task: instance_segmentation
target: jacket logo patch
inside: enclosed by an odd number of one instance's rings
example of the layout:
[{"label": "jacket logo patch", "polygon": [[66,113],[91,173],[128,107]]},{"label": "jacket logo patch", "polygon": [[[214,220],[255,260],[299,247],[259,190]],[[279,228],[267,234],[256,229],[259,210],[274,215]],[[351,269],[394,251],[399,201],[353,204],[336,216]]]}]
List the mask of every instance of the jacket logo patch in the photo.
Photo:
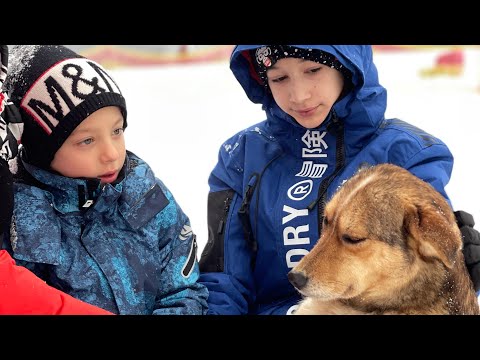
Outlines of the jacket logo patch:
[{"label": "jacket logo patch", "polygon": [[298,182],[292,186],[288,189],[287,195],[291,200],[298,201],[305,199],[311,192],[313,187],[313,181],[311,180],[305,180]]},{"label": "jacket logo patch", "polygon": [[191,227],[188,225],[184,225],[183,228],[182,228],[179,236],[180,240],[185,240],[193,234]]},{"label": "jacket logo patch", "polygon": [[181,272],[183,277],[188,278],[192,272],[193,271],[196,260],[197,248],[196,237],[194,234],[192,241],[192,243],[189,255],[183,267]]}]

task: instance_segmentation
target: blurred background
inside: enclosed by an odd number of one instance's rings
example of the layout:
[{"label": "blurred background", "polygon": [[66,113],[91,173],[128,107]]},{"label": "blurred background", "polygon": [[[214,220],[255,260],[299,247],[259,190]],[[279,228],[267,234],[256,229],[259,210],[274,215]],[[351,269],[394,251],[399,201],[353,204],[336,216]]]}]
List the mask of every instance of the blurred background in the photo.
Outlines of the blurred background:
[{"label": "blurred background", "polygon": [[109,67],[136,66],[160,65],[196,63],[223,60],[228,58],[233,48],[233,45],[65,45],[78,53],[100,63],[104,66]]}]

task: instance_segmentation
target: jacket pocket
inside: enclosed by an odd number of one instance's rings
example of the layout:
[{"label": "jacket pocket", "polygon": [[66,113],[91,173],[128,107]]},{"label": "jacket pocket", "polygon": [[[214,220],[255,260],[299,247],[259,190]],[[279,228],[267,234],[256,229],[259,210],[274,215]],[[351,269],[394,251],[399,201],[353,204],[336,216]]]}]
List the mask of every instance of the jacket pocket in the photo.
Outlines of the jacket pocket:
[{"label": "jacket pocket", "polygon": [[134,204],[129,210],[124,212],[120,210],[125,219],[134,230],[136,230],[142,227],[169,204],[169,201],[159,185],[156,184],[151,187],[149,191]]},{"label": "jacket pocket", "polygon": [[10,237],[14,258],[30,262],[58,265],[59,261],[61,246],[61,228],[58,216],[53,208],[47,201],[40,199],[28,199],[28,203],[21,201],[21,196],[16,198],[16,204],[23,204],[20,209],[16,207],[14,211],[13,224]]}]

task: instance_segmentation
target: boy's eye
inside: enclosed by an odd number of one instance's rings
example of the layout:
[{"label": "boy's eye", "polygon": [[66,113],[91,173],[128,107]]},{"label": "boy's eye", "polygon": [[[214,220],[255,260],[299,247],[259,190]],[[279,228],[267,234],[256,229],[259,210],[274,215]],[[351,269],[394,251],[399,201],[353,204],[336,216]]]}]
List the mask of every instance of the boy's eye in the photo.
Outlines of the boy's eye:
[{"label": "boy's eye", "polygon": [[91,138],[87,138],[89,139],[86,139],[80,142],[79,144],[81,145],[85,144],[83,145],[88,145],[92,143],[93,141],[93,139]]},{"label": "boy's eye", "polygon": [[124,131],[124,129],[122,128],[117,128],[119,129],[115,129],[113,133],[115,134],[113,135],[119,135],[123,133]]},{"label": "boy's eye", "polygon": [[281,82],[287,78],[287,76],[279,76],[281,77],[277,77],[270,80],[272,82],[276,83]]},{"label": "boy's eye", "polygon": [[319,68],[316,68],[309,70],[311,73],[315,73],[321,70],[321,67],[317,67]]}]

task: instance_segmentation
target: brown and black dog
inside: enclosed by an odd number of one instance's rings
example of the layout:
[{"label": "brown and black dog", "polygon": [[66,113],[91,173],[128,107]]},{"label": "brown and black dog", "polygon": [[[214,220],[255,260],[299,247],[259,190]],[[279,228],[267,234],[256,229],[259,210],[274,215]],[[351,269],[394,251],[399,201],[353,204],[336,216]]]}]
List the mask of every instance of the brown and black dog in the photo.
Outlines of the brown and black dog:
[{"label": "brown and black dog", "polygon": [[304,297],[294,314],[306,314],[480,314],[478,301],[464,262],[461,234],[452,211],[445,198],[431,186],[404,169],[391,164],[382,164],[361,170],[341,187],[325,207],[322,235],[310,253],[306,255],[288,275],[290,281]]}]

